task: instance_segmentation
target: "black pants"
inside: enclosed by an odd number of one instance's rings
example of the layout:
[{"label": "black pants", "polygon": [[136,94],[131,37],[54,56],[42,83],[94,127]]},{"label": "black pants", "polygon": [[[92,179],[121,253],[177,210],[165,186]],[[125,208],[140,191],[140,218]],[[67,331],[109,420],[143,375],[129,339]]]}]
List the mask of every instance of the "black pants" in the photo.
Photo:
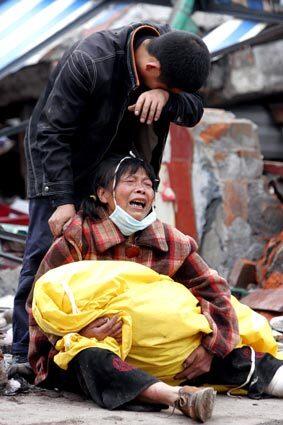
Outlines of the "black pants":
[{"label": "black pants", "polygon": [[[194,380],[190,381],[189,384],[199,386],[205,384],[231,385],[235,387],[242,385],[246,381],[251,369],[251,351],[250,347],[243,347],[241,348],[235,349],[223,359],[215,357],[213,359],[210,372],[202,375]],[[248,396],[251,398],[257,399],[261,398],[264,392],[264,388],[269,384],[279,367],[283,366],[283,361],[275,358],[269,354],[264,354],[255,352],[255,370],[248,384],[244,387],[248,392]]]},{"label": "black pants", "polygon": [[[97,348],[90,348],[82,351],[74,358],[70,364],[66,373],[54,365],[50,371],[47,386],[82,393],[100,406],[112,410],[118,408],[129,410],[160,410],[165,405],[151,406],[136,402],[135,398],[143,391],[151,385],[159,381],[156,378],[141,370],[132,367],[110,351]],[[193,381],[184,382],[183,384],[200,386],[205,383],[212,384],[222,384],[238,386],[244,383],[251,369],[250,348],[243,347],[235,350],[224,359],[214,358],[210,372]],[[283,365],[283,361],[278,360],[268,354],[262,355],[258,353],[254,373],[250,382],[246,387],[249,396],[253,398],[260,398],[263,393],[264,387],[269,384],[278,368]]]},{"label": "black pants", "polygon": [[49,200],[44,198],[38,199],[31,199],[29,203],[29,212],[30,224],[26,243],[22,269],[20,275],[19,284],[14,301],[13,324],[13,341],[12,350],[13,354],[18,354],[27,356],[29,340],[28,325],[28,318],[25,305],[34,280],[35,275],[44,256],[52,242],[52,235],[48,225],[48,220],[54,211]]},{"label": "black pants", "polygon": [[45,383],[47,387],[52,388],[56,387],[61,390],[67,390],[80,393],[91,399],[97,404],[102,407],[111,410],[122,406],[127,410],[160,410],[160,405],[156,405],[154,409],[145,408],[142,403],[130,403],[143,391],[150,386],[158,381],[156,378],[141,370],[134,368],[130,365],[108,350],[97,348],[89,348],[82,351],[71,361],[67,373],[53,364],[50,370],[48,381]]}]

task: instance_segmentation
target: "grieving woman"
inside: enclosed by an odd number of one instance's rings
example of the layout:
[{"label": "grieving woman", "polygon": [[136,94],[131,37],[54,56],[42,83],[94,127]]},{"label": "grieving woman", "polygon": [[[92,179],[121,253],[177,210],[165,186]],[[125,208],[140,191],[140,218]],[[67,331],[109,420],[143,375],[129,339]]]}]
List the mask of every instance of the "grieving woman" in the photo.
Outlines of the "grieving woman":
[{"label": "grieving woman", "polygon": [[102,162],[93,179],[93,194],[85,200],[80,211],[59,239],[55,241],[46,255],[38,271],[34,292],[29,306],[30,320],[30,337],[29,360],[36,376],[34,383],[73,390],[78,388],[102,407],[132,409],[148,406],[172,405],[182,411],[185,415],[203,422],[211,416],[215,395],[213,388],[192,386],[193,380],[203,383],[224,384],[233,387],[245,387],[249,395],[258,397],[263,393],[282,396],[283,361],[276,358],[276,345],[263,322],[264,333],[250,335],[255,317],[252,311],[233,301],[240,322],[240,333],[227,282],[207,265],[196,252],[197,246],[194,240],[158,220],[153,207],[156,180],[151,167],[139,158],[112,156]]}]

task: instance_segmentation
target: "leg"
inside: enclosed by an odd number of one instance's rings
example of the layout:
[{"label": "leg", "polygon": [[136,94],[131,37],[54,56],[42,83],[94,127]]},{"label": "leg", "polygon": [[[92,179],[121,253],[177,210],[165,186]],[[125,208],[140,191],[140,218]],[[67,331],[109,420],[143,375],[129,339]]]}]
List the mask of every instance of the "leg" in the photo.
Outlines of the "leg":
[{"label": "leg", "polygon": [[111,410],[123,407],[128,403],[134,400],[139,400],[154,404],[160,404],[171,405],[179,409],[187,416],[204,421],[211,416],[215,396],[215,392],[210,388],[200,389],[192,387],[173,387],[159,381],[142,370],[136,369],[124,362],[117,356],[110,351],[96,348],[84,349],[71,361],[70,372],[76,375],[79,381],[83,392],[95,401],[100,406]]},{"label": "leg", "polygon": [[[283,397],[283,361],[275,358],[269,354],[259,353],[255,352],[254,370],[249,379],[250,372],[253,367],[252,351],[250,347],[244,346],[244,347],[235,349],[227,356],[223,359],[215,357],[213,360],[210,372],[205,374],[194,380],[189,382],[190,384],[201,385],[205,383],[209,384],[230,385],[238,387],[248,381],[244,387],[248,392],[248,397],[259,399],[264,394],[274,395]],[[277,381],[280,379],[280,381],[276,386],[275,392],[282,381],[280,394],[271,392],[271,386],[268,390],[269,385],[272,383],[274,376]]]},{"label": "leg", "polygon": [[14,301],[13,326],[13,345],[12,349],[13,355],[22,357],[22,363],[27,357],[29,339],[28,330],[28,319],[25,307],[26,301],[32,286],[35,275],[42,259],[52,242],[52,236],[48,224],[48,220],[53,211],[49,199],[39,198],[30,200],[29,212],[30,214],[30,222],[24,257],[23,261],[23,265],[20,276],[18,289]]}]

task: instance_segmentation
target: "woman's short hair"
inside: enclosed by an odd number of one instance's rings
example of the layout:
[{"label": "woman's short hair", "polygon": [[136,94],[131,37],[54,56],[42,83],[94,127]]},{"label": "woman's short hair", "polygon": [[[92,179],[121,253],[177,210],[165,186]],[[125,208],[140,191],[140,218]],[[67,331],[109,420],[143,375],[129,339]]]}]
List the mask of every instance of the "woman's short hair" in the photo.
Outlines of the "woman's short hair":
[{"label": "woman's short hair", "polygon": [[[81,207],[82,212],[84,217],[89,217],[98,218],[98,208],[105,207],[104,203],[101,203],[97,194],[98,188],[101,187],[112,191],[114,179],[115,179],[115,189],[121,178],[125,173],[134,174],[142,167],[153,184],[153,189],[157,191],[158,181],[151,165],[142,159],[141,158],[128,155],[114,155],[109,156],[99,163],[91,177],[92,180],[91,187],[92,192],[90,196],[83,200]],[[116,171],[118,164],[119,167],[116,173]]]}]

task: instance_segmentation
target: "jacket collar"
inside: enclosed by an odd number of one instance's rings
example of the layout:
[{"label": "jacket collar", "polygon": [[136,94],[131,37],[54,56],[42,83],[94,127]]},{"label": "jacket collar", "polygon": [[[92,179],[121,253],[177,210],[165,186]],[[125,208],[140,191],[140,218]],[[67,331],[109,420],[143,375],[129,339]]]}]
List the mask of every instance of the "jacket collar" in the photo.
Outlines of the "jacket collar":
[{"label": "jacket collar", "polygon": [[[89,224],[92,237],[94,240],[97,251],[101,253],[116,245],[127,242],[127,238],[120,231],[115,224],[111,221],[106,213],[102,214],[100,221],[89,220]],[[168,248],[163,224],[157,219],[152,225],[140,232],[137,232],[134,244],[138,246],[146,246],[160,251],[167,252]]]},{"label": "jacket collar", "polygon": [[134,51],[134,42],[136,37],[139,32],[146,30],[158,36],[160,35],[160,32],[153,26],[148,24],[144,24],[139,26],[132,31],[129,37],[127,45],[127,64],[129,72],[132,90],[140,86],[140,82],[136,67]]}]

